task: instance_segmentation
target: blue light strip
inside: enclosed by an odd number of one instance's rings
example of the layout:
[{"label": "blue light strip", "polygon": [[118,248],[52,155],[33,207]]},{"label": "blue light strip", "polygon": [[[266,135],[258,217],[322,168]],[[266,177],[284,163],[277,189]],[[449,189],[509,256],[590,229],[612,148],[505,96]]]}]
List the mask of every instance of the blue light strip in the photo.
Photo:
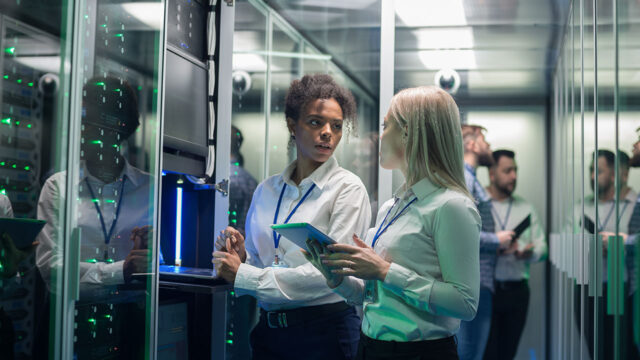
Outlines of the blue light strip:
[{"label": "blue light strip", "polygon": [[181,242],[182,220],[182,208],[183,190],[181,187],[177,187],[177,191],[176,214],[176,224],[175,247],[175,265],[181,265]]}]

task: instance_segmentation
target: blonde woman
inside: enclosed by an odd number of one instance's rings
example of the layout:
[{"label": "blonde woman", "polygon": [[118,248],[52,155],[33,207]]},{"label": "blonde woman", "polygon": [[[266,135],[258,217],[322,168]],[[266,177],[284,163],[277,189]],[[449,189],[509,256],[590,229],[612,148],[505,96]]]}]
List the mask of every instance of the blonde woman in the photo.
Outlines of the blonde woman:
[{"label": "blonde woman", "polygon": [[353,235],[356,246],[341,244],[322,247],[316,242],[308,242],[309,250],[304,256],[325,275],[328,286],[351,303],[364,304],[364,313],[357,359],[458,359],[454,337],[461,320],[470,320],[475,316],[479,295],[479,243],[480,217],[466,188],[463,172],[463,151],[458,108],[449,94],[435,87],[419,87],[404,90],[395,95],[385,118],[380,148],[380,164],[385,169],[400,169],[407,180],[392,199],[383,204],[379,211],[375,227],[367,231],[366,242]]}]

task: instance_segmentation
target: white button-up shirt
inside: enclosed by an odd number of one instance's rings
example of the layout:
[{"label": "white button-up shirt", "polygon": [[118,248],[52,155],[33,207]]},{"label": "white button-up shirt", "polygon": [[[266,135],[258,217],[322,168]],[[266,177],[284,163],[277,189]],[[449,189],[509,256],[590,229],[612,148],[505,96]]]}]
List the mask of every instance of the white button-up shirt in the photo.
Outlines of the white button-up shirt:
[{"label": "white button-up shirt", "polygon": [[[473,201],[461,193],[436,186],[425,178],[414,185],[404,193],[387,218],[387,222],[416,196],[417,200],[377,239],[374,250],[391,264],[384,281],[364,281],[351,277],[345,277],[342,284],[334,290],[351,303],[364,304],[363,333],[371,338],[388,341],[417,341],[443,338],[456,334],[461,320],[472,320],[476,313],[480,287],[479,258],[479,237],[481,221]],[[393,198],[382,206],[377,216],[376,227],[368,231],[366,241],[370,246],[377,229],[394,202]]]},{"label": "white button-up shirt", "polygon": [[[79,176],[77,203],[77,225],[80,229],[80,282],[85,284],[108,285],[124,283],[123,268],[124,260],[134,246],[129,236],[133,228],[152,224],[153,217],[151,185],[151,175],[125,163],[122,173],[114,183],[106,184],[90,174],[82,161]],[[38,218],[48,222],[37,238],[39,245],[36,250],[36,263],[42,274],[45,281],[49,282],[51,269],[62,267],[62,223],[59,222],[64,219],[61,212],[64,208],[67,194],[67,172],[60,172],[51,176],[43,185],[38,204]],[[121,209],[112,236],[107,245],[99,217],[85,179],[88,179],[102,213],[103,219],[108,232],[114,220],[119,205]],[[124,177],[126,177],[122,202],[118,203]],[[105,262],[105,251],[109,256]]]},{"label": "white button-up shirt", "polygon": [[276,253],[272,229],[275,212],[283,186],[287,184],[279,212],[277,223],[282,224],[293,209],[312,185],[316,186],[291,218],[289,223],[308,222],[338,242],[353,244],[352,237],[354,233],[362,238],[370,223],[371,213],[367,191],[359,178],[350,172],[340,167],[334,157],[332,157],[297,185],[290,179],[296,167],[295,161],[281,174],[270,177],[261,183],[255,191],[246,221],[246,241],[247,261],[239,267],[234,284],[236,295],[250,295],[256,297],[261,307],[266,310],[288,309],[339,302],[344,300],[328,288],[325,277],[310,263],[303,256],[298,246],[282,236],[279,243],[278,256],[290,267],[286,268],[270,268]]},{"label": "white button-up shirt", "polygon": [[543,260],[546,257],[547,249],[544,232],[534,207],[519,196],[514,195],[501,201],[492,199],[492,212],[496,227],[496,231],[508,230],[512,230],[529,215],[531,215],[531,224],[529,228],[523,232],[517,241],[518,250],[521,250],[530,244],[533,244],[533,254],[531,258],[524,260],[517,259],[514,254],[502,255],[498,255],[495,272],[495,279],[499,281],[515,281],[529,278],[529,264]]},{"label": "white button-up shirt", "polygon": [[[615,233],[616,229],[615,199],[604,201],[598,200],[598,220],[596,223],[595,214],[595,203],[593,194],[585,197],[584,202],[584,215],[593,221],[596,227],[596,232],[611,232]],[[618,225],[620,233],[628,234],[628,227],[638,195],[636,192],[630,189],[624,198],[620,198],[619,205],[619,220]],[[608,283],[608,258],[606,255],[603,259],[603,281]],[[623,266],[623,278],[626,282],[629,277],[629,263],[627,266]],[[629,236],[625,245],[630,246],[634,245],[634,237]],[[583,220],[579,219],[578,224]]]}]

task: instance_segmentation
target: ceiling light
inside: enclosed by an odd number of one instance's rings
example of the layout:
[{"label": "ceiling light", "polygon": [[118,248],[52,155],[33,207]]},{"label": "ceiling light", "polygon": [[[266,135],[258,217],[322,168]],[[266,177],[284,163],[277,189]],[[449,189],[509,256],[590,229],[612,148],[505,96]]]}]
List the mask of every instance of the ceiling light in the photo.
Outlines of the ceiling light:
[{"label": "ceiling light", "polygon": [[469,27],[455,27],[453,28],[430,28],[413,31],[413,33],[417,39],[418,49],[469,49],[474,47],[474,41],[473,30]]},{"label": "ceiling light", "polygon": [[431,70],[450,69],[463,70],[476,69],[477,67],[475,54],[473,50],[432,50],[428,51],[419,51],[418,53],[419,57],[425,68]]},{"label": "ceiling light", "polygon": [[466,17],[462,0],[399,0],[395,2],[396,14],[405,25],[411,27],[446,26],[460,26],[467,25]]}]

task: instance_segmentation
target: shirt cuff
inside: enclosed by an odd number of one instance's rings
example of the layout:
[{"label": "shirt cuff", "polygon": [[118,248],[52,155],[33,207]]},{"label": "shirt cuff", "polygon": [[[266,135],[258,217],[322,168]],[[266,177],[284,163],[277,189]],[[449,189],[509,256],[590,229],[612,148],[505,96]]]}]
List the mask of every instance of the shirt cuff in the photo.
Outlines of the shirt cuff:
[{"label": "shirt cuff", "polygon": [[351,305],[362,305],[362,293],[358,281],[350,276],[344,276],[344,277],[340,285],[332,289],[334,293],[338,294],[342,297]]},{"label": "shirt cuff", "polygon": [[236,276],[234,284],[234,289],[236,296],[249,295],[256,297],[258,286],[259,279],[263,269],[261,269],[245,263],[241,263],[239,267]]},{"label": "shirt cuff", "polygon": [[124,259],[110,264],[105,264],[103,268],[102,277],[102,283],[106,285],[121,284],[125,283],[123,272]]}]

